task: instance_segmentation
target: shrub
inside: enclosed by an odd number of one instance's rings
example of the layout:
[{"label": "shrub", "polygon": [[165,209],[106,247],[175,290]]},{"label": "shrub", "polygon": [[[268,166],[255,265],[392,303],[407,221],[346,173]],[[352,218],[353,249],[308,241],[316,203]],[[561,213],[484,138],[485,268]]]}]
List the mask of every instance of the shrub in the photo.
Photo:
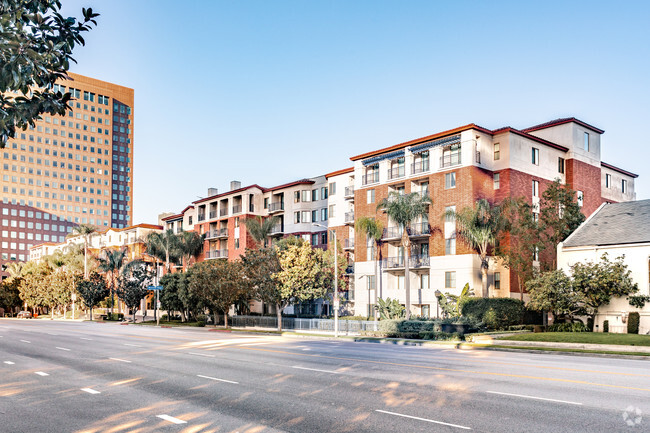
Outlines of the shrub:
[{"label": "shrub", "polygon": [[419,338],[419,333],[422,331],[432,331],[441,332],[441,326],[439,321],[404,320],[383,320],[378,323],[378,331],[388,337],[413,338]]},{"label": "shrub", "polygon": [[608,320],[604,320],[603,325],[603,332],[608,333],[609,331],[609,322]]},{"label": "shrub", "polygon": [[578,321],[571,323],[555,323],[547,327],[547,332],[588,332],[588,328],[582,322]]},{"label": "shrub", "polygon": [[206,325],[207,321],[207,316],[204,314],[197,314],[196,317],[196,322],[197,322],[196,326],[200,327],[204,327]]},{"label": "shrub", "polygon": [[524,303],[520,300],[509,298],[487,298],[473,297],[464,301],[461,307],[462,316],[463,316],[477,323],[483,322],[489,329],[499,330],[505,329],[509,326],[521,324],[524,316]]},{"label": "shrub", "polygon": [[627,333],[632,334],[638,334],[639,332],[640,314],[637,312],[632,312],[628,314]]},{"label": "shrub", "polygon": [[594,328],[594,318],[590,316],[587,320],[587,327],[589,332],[593,332]]},{"label": "shrub", "polygon": [[463,341],[464,337],[460,334],[456,333],[452,333],[429,331],[421,331],[419,334],[419,338],[426,340],[449,341]]},{"label": "shrub", "polygon": [[355,320],[364,321],[371,320],[373,319],[366,316],[357,315],[355,316],[342,316],[338,318],[341,320]]},{"label": "shrub", "polygon": [[122,313],[108,313],[107,316],[106,320],[117,321],[122,321],[124,318],[124,314]]},{"label": "shrub", "polygon": [[508,331],[534,331],[535,325],[529,324],[525,325],[512,325],[507,328]]}]

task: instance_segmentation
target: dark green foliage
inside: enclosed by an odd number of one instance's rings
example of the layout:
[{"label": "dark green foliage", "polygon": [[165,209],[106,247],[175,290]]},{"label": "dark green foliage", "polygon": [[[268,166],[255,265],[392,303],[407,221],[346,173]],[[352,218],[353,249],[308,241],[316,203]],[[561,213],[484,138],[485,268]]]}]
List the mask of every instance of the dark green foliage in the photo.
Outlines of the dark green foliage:
[{"label": "dark green foliage", "polygon": [[127,265],[118,279],[118,283],[116,290],[118,297],[125,303],[128,308],[132,310],[133,320],[134,322],[136,310],[143,298],[147,295],[149,291],[147,287],[152,283],[153,277],[152,273],[148,270],[145,263],[137,261],[133,261]]},{"label": "dark green foliage", "polygon": [[534,331],[536,325],[529,324],[526,324],[522,325],[513,325],[508,327],[507,330],[510,331]]},{"label": "dark green foliage", "polygon": [[378,331],[387,337],[410,338],[418,338],[421,331],[441,332],[441,321],[405,320],[383,320],[378,323]]},{"label": "dark green foliage", "polygon": [[560,323],[555,323],[547,327],[547,332],[590,332],[589,328],[579,321],[571,323],[566,322]]},{"label": "dark green foliage", "polygon": [[378,311],[381,319],[384,320],[388,319],[390,320],[402,318],[405,316],[405,308],[401,305],[397,299],[392,300],[389,298],[383,299],[378,297],[376,307],[375,307]]},{"label": "dark green foliage", "polygon": [[482,322],[490,329],[497,330],[504,329],[512,325],[521,324],[524,314],[524,303],[520,300],[509,298],[481,298],[475,297],[465,300],[461,307],[462,315],[476,322]]},{"label": "dark green foliage", "polygon": [[640,314],[637,312],[632,312],[628,314],[627,333],[630,334],[638,334],[639,332]]},{"label": "dark green foliage", "polygon": [[594,318],[590,316],[587,320],[587,326],[588,332],[593,332],[594,328]]},{"label": "dark green foliage", "polygon": [[11,277],[0,282],[0,307],[3,308],[7,311],[11,311],[15,307],[20,307],[22,303],[19,295],[20,293],[19,289],[21,282],[21,278]]},{"label": "dark green foliage", "polygon": [[78,279],[76,283],[76,288],[84,303],[91,311],[90,319],[92,320],[92,309],[110,294],[104,279],[100,274],[94,272],[90,274],[88,279]]},{"label": "dark green foliage", "polygon": [[84,45],[85,42],[81,34],[90,30],[92,24],[96,25],[95,17],[99,16],[90,9],[82,9],[83,19],[67,18],[60,15],[61,2],[57,0],[1,0],[0,5],[0,28],[2,32],[0,48],[0,125],[0,148],[4,148],[9,138],[14,138],[17,128],[25,130],[29,126],[33,126],[41,114],[64,115],[69,107],[70,93],[63,93],[53,88],[56,80],[66,78],[72,58],[72,51],[76,45]]},{"label": "dark green foliage", "polygon": [[106,318],[105,320],[114,321],[122,321],[124,318],[124,314],[122,313],[109,313]]},{"label": "dark green foliage", "polygon": [[650,296],[646,295],[630,295],[632,296],[628,296],[628,301],[631,306],[641,309],[645,306],[646,302],[650,302]]},{"label": "dark green foliage", "polygon": [[609,322],[608,320],[604,320],[603,325],[603,332],[608,333],[609,331]]},{"label": "dark green foliage", "polygon": [[445,341],[464,341],[464,335],[457,333],[453,333],[430,331],[422,331],[418,334],[420,339],[428,340]]}]

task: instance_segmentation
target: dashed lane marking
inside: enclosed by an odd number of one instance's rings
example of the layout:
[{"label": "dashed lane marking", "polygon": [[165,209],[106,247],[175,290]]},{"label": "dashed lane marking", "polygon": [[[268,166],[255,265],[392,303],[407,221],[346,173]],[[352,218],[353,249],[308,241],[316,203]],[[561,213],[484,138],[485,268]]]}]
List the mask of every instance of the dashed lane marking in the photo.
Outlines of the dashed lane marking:
[{"label": "dashed lane marking", "polygon": [[111,360],[127,363],[131,363],[131,361],[117,358],[108,358]]},{"label": "dashed lane marking", "polygon": [[328,370],[317,369],[304,367],[298,366],[292,366],[292,368],[297,369],[313,371],[320,372],[328,373],[333,374],[341,374],[341,372],[334,371]]},{"label": "dashed lane marking", "polygon": [[523,398],[539,400],[553,402],[568,404],[575,405],[582,405],[582,403],[555,399],[545,398],[533,396],[516,394],[500,392],[492,391],[486,391],[487,393],[501,395],[516,397]]},{"label": "dashed lane marking", "polygon": [[61,347],[57,347],[55,348],[61,350],[65,351],[69,351],[72,349]]},{"label": "dashed lane marking", "polygon": [[214,358],[216,356],[212,355],[199,353],[192,352],[188,352],[188,354],[193,355],[199,356],[208,357]]},{"label": "dashed lane marking", "polygon": [[171,422],[175,424],[184,424],[188,422],[165,414],[162,415],[157,415],[157,417],[167,421]]},{"label": "dashed lane marking", "polygon": [[34,373],[38,375],[41,376],[49,376],[49,374],[41,371],[38,371]]},{"label": "dashed lane marking", "polygon": [[448,423],[429,419],[418,417],[402,414],[381,410],[376,410],[376,412],[397,416],[422,421],[443,425],[456,428],[467,430],[471,430],[471,428],[469,427]]},{"label": "dashed lane marking", "polygon": [[201,375],[197,375],[197,377],[203,378],[216,381],[234,384],[239,384],[239,382],[222,379],[217,378],[208,376]]},{"label": "dashed lane marking", "polygon": [[31,343],[31,341],[25,340],[19,340],[22,342],[27,343]]},{"label": "dashed lane marking", "polygon": [[15,363],[11,361],[4,361],[4,363],[10,365],[14,365]]},{"label": "dashed lane marking", "polygon": [[100,394],[100,391],[97,391],[93,389],[89,388],[82,388],[81,390],[90,394]]}]

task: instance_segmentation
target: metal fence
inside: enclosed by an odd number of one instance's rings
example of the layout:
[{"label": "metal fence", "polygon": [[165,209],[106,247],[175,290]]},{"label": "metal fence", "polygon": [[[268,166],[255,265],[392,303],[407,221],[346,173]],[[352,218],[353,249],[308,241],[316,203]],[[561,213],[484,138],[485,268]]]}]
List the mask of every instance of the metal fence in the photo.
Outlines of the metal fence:
[{"label": "metal fence", "polygon": [[[310,331],[327,332],[334,332],[334,319],[314,319],[292,318],[282,317],[282,330]],[[231,326],[236,327],[242,327],[277,328],[277,317],[267,316],[242,316],[238,315],[230,318]],[[339,320],[339,331],[342,333],[355,334],[364,331],[370,331],[377,330],[375,321],[348,320]]]}]

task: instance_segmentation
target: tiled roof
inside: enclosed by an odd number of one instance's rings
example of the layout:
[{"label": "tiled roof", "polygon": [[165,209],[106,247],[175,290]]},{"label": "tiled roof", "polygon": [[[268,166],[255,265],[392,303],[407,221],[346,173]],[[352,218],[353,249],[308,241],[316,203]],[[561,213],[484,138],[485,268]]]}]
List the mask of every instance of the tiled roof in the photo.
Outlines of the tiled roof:
[{"label": "tiled roof", "polygon": [[354,167],[350,167],[348,168],[342,169],[329,173],[325,174],[325,177],[328,178],[343,174],[350,173],[351,173],[354,171]]},{"label": "tiled roof", "polygon": [[595,246],[641,243],[650,242],[650,200],[641,200],[628,202],[607,204],[603,205],[564,242],[564,247]]},{"label": "tiled roof", "polygon": [[571,122],[577,123],[577,124],[601,134],[605,132],[604,130],[597,128],[582,121],[574,117],[570,117],[568,118],[561,118],[523,129],[524,132],[529,132],[547,128]]},{"label": "tiled roof", "polygon": [[625,170],[607,163],[601,161],[601,167],[605,167],[623,174],[630,176],[634,178],[638,178],[639,175]]}]

